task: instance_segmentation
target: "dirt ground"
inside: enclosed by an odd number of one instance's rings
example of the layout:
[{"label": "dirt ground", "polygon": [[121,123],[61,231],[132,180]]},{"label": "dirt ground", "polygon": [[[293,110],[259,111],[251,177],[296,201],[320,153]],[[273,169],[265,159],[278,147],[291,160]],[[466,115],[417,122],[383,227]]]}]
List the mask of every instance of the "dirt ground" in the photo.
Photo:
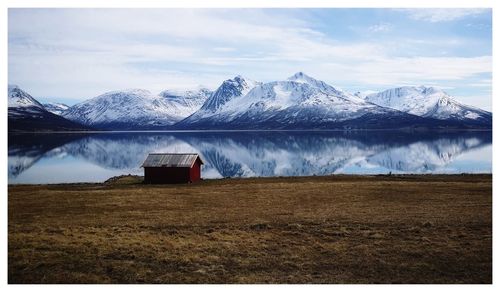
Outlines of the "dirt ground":
[{"label": "dirt ground", "polygon": [[406,176],[345,176],[209,180],[189,185],[143,185],[137,177],[115,179],[103,184],[26,185],[8,186],[8,283],[492,283],[492,175],[412,175]]}]

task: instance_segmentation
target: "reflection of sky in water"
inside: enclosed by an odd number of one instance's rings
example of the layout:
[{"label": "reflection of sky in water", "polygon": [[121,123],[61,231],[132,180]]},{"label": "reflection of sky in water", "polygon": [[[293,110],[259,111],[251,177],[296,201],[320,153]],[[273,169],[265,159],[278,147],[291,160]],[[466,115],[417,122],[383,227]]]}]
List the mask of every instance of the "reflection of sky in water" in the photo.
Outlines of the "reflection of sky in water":
[{"label": "reflection of sky in water", "polygon": [[447,173],[492,173],[492,147],[490,143],[490,145],[461,154],[453,161],[445,167],[437,171]]},{"label": "reflection of sky in water", "polygon": [[91,162],[76,158],[74,157],[67,156],[60,158],[56,157],[48,158],[43,158],[38,161],[36,165],[28,169],[19,176],[20,178],[16,178],[15,182],[28,183],[50,183],[73,182],[102,182],[113,176],[124,174],[133,174],[142,175],[142,169],[107,169]]},{"label": "reflection of sky in water", "polygon": [[[485,146],[478,149],[470,150],[471,151],[459,155],[452,161],[448,164],[431,171],[427,171],[415,172],[418,173],[450,174],[459,173],[492,173],[492,167],[491,159],[492,155],[492,149],[491,144],[489,146]],[[404,171],[400,171],[376,165],[367,165],[353,164],[347,166],[336,172],[336,173],[353,174],[386,174],[390,172],[397,174],[398,173],[409,173]]]},{"label": "reflection of sky in water", "polygon": [[202,171],[203,178],[270,176],[326,175],[334,173],[358,174],[413,173],[491,173],[492,168],[491,159],[492,155],[491,132],[477,132],[426,134],[375,132],[348,133],[338,132],[249,132],[241,133],[111,133],[70,137],[62,135],[26,136],[9,137],[9,183],[51,183],[74,182],[100,182],[117,175],[128,174],[142,174],[141,163],[149,152],[195,152],[200,154],[205,162]]}]

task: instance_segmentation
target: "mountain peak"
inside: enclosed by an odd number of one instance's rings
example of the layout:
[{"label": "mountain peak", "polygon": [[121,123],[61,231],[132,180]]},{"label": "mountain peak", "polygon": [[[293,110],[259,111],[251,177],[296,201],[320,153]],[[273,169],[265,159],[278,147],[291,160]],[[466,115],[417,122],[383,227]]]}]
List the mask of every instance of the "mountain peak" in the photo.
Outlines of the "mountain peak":
[{"label": "mountain peak", "polygon": [[236,75],[233,79],[228,79],[223,82],[204,104],[201,109],[205,111],[214,112],[220,108],[226,103],[235,97],[246,95],[249,91],[261,83],[244,77],[240,75]]},{"label": "mountain peak", "polygon": [[335,88],[322,81],[314,78],[302,72],[297,72],[286,80],[291,81],[299,83],[304,83],[320,89],[333,89]]},{"label": "mountain peak", "polygon": [[491,114],[487,112],[468,106],[462,104],[449,95],[441,89],[436,87],[429,87],[421,85],[419,86],[406,86],[389,89],[384,91],[366,96],[366,100],[377,105],[394,109],[407,113],[423,117],[429,117],[443,120],[447,119],[460,120],[482,120],[488,122],[491,118]]},{"label": "mountain peak", "polygon": [[288,80],[293,81],[299,82],[308,83],[311,81],[316,81],[318,80],[308,75],[303,72],[300,71],[288,78]]},{"label": "mountain peak", "polygon": [[424,94],[442,93],[446,94],[442,89],[435,87],[431,86],[429,87],[422,85],[418,87],[420,88]]},{"label": "mountain peak", "polygon": [[134,88],[126,89],[106,92],[91,99],[80,103],[81,104],[91,101],[97,101],[101,100],[106,101],[120,102],[120,100],[126,101],[132,99],[130,98],[145,100],[154,99],[155,97],[150,91],[143,89]]},{"label": "mountain peak", "polygon": [[232,84],[230,85],[235,86],[252,87],[259,83],[251,79],[245,77],[241,75],[236,75],[234,78],[225,80],[222,85],[227,84]]},{"label": "mountain peak", "polygon": [[45,110],[42,104],[40,103],[30,95],[26,92],[22,90],[19,86],[15,85],[8,85],[8,98],[9,96],[8,105],[10,107],[32,107],[39,108],[43,110]]},{"label": "mountain peak", "polygon": [[132,94],[141,95],[151,95],[151,92],[149,90],[137,88],[129,88],[122,91],[121,92]]},{"label": "mountain peak", "polygon": [[338,96],[342,96],[344,98],[350,99],[351,101],[355,101],[356,103],[363,102],[361,98],[350,94],[345,93],[342,89],[332,86],[323,81],[314,78],[300,71],[291,76],[286,80],[290,81],[309,85],[325,93]]},{"label": "mountain peak", "polygon": [[8,88],[9,92],[15,89],[20,89],[18,85],[12,84],[8,84]]},{"label": "mountain peak", "polygon": [[396,90],[402,93],[411,92],[418,92],[424,95],[428,95],[438,93],[442,94],[446,94],[443,90],[437,87],[421,85],[417,85],[419,86],[404,86],[395,88],[395,90]]}]

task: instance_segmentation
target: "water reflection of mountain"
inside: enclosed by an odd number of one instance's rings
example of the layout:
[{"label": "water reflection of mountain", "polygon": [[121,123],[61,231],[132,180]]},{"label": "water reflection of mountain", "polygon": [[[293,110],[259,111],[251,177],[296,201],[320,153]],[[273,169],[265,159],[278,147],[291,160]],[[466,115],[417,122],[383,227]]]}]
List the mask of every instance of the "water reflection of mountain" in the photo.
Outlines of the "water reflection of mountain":
[{"label": "water reflection of mountain", "polygon": [[285,176],[320,175],[343,172],[349,166],[368,167],[380,167],[390,171],[411,173],[432,172],[449,164],[459,155],[468,151],[491,144],[491,132],[429,132],[419,133],[379,131],[340,132],[317,131],[319,132],[216,132],[138,133],[101,133],[82,136],[71,134],[21,135],[9,136],[9,175],[15,177],[36,163],[42,157],[52,158],[69,156],[91,162],[102,167],[112,169],[137,169],[149,152],[199,152],[205,161],[203,172],[205,177]]},{"label": "water reflection of mountain", "polygon": [[70,133],[38,134],[23,134],[9,133],[8,138],[8,170],[9,176],[15,177],[23,172],[33,165],[43,157],[52,157],[58,155],[64,155],[64,151],[59,148],[71,142],[78,140],[86,136],[87,134]]},{"label": "water reflection of mountain", "polygon": [[416,142],[408,145],[391,148],[367,157],[366,161],[372,164],[382,166],[388,169],[403,172],[412,172],[423,173],[432,172],[439,168],[447,165],[452,162],[457,155],[474,148],[482,146],[483,142],[479,139],[475,138],[469,138],[467,139],[456,139],[452,140],[446,139],[438,139],[432,142],[434,143]]}]

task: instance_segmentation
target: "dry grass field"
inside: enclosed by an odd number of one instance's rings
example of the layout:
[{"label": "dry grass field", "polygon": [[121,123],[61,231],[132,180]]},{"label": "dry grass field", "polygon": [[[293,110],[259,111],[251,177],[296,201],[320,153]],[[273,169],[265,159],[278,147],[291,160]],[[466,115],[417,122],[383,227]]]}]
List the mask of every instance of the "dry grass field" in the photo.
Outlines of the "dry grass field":
[{"label": "dry grass field", "polygon": [[492,283],[492,175],[456,175],[450,176],[430,175],[426,176],[347,176],[208,180],[190,185],[158,186],[141,185],[133,176],[103,184],[34,185],[8,186],[8,283]]}]

